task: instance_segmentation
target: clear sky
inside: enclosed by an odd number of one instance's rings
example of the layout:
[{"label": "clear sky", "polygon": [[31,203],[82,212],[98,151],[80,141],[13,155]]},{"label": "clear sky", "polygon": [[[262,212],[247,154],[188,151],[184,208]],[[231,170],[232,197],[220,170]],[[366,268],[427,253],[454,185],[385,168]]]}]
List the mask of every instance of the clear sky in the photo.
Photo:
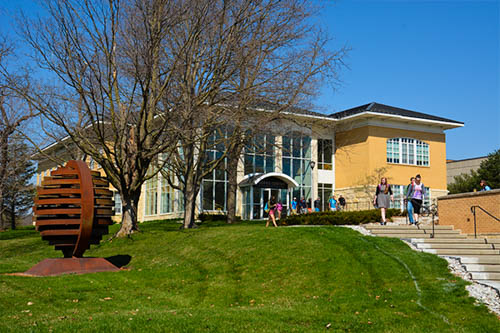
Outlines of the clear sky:
[{"label": "clear sky", "polygon": [[[352,48],[346,61],[350,68],[341,71],[342,84],[334,93],[326,85],[317,101],[321,112],[331,113],[371,102],[377,102],[464,122],[464,127],[447,131],[447,159],[461,159],[483,156],[500,148],[500,0],[481,1],[443,0],[426,1],[422,0],[319,0],[325,7],[321,14],[320,20],[333,37],[332,48],[346,44]],[[22,0],[0,0],[0,28],[3,33],[10,33],[7,14],[21,7],[29,14],[34,14],[37,8],[34,1]]]},{"label": "clear sky", "polygon": [[342,85],[333,93],[325,87],[319,100],[323,112],[334,112],[373,102],[399,107],[464,122],[464,127],[446,131],[447,147],[447,159],[460,159],[483,156],[500,148],[500,51],[500,1],[453,1],[439,0],[435,1],[377,0],[337,0],[326,4],[321,20],[335,38],[332,45],[337,46],[345,43],[352,48],[347,61],[350,68],[341,72]]}]

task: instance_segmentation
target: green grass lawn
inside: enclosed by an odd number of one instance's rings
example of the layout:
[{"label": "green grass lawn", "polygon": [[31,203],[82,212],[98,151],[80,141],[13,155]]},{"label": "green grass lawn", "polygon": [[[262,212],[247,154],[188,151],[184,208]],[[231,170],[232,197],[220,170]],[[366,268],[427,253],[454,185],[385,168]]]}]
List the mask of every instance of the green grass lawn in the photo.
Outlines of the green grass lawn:
[{"label": "green grass lawn", "polygon": [[367,237],[349,229],[338,227],[267,228],[261,223],[245,223],[228,226],[221,224],[207,225],[195,230],[179,231],[178,225],[171,222],[153,222],[141,224],[142,232],[131,239],[120,239],[110,242],[104,241],[84,255],[97,257],[132,256],[127,268],[119,272],[39,278],[5,275],[1,273],[23,272],[43,259],[63,256],[44,243],[35,230],[0,232],[0,332],[18,331],[91,332],[134,332],[138,331],[181,332],[211,331],[216,332],[300,332],[343,331],[415,332],[500,332],[500,321],[483,306],[475,304],[465,290],[466,282],[450,274],[445,261],[433,255],[415,252],[398,239]]}]

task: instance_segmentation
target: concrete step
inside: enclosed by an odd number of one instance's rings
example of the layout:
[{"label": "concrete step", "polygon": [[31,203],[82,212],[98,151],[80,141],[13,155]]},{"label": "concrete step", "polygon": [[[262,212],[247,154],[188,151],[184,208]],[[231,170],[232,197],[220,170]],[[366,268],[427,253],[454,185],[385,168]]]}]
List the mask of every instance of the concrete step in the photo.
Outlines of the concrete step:
[{"label": "concrete step", "polygon": [[[404,229],[408,229],[413,230],[418,228],[419,229],[432,230],[432,226],[426,225],[420,225],[417,227],[413,225],[401,225],[393,224],[389,223],[389,224],[383,226],[379,224],[375,225],[376,224],[368,225],[370,224],[364,225],[362,226],[369,230],[376,229],[384,229],[391,228]],[[439,226],[435,225],[435,230],[454,230],[452,226]]]},{"label": "concrete step", "polygon": [[[385,234],[394,233],[415,234],[415,235],[422,234],[432,234],[432,230],[420,230],[416,229],[412,230],[407,230],[389,229],[390,228],[382,230],[374,229],[376,230],[371,230],[372,233],[377,235],[381,233]],[[460,235],[460,232],[455,230],[444,230],[442,231],[435,231],[435,234],[458,235]]]},{"label": "concrete step", "polygon": [[487,280],[500,281],[500,273],[496,273],[480,272],[472,272],[471,275],[473,280]]},{"label": "concrete step", "polygon": [[453,243],[449,242],[451,243],[417,243],[417,248],[422,249],[476,249],[495,249],[491,244],[479,243]]},{"label": "concrete step", "polygon": [[466,268],[468,272],[496,272],[500,273],[500,264],[497,265],[493,264],[487,264],[483,265],[479,264],[465,264]]},{"label": "concrete step", "polygon": [[[378,234],[373,234],[380,237],[390,237],[399,238],[412,239],[416,237],[421,238],[419,239],[427,238],[431,238],[431,234],[417,234],[411,233],[413,234],[405,233],[376,233]],[[435,234],[435,239],[466,239],[467,237],[466,235],[454,234]]]},{"label": "concrete step", "polygon": [[414,238],[410,241],[415,244],[423,243],[428,244],[435,244],[433,243],[440,244],[486,244],[486,243],[485,239],[473,239],[465,238],[467,239],[459,238],[456,239],[452,238],[448,239],[438,238]]},{"label": "concrete step", "polygon": [[466,265],[469,264],[500,264],[500,256],[498,255],[484,255],[473,257],[475,256],[470,256],[464,255],[466,256],[460,256],[461,258],[460,259],[462,263]]},{"label": "concrete step", "polygon": [[486,249],[423,249],[424,252],[430,253],[438,255],[456,256],[469,255],[500,255],[500,250]]}]

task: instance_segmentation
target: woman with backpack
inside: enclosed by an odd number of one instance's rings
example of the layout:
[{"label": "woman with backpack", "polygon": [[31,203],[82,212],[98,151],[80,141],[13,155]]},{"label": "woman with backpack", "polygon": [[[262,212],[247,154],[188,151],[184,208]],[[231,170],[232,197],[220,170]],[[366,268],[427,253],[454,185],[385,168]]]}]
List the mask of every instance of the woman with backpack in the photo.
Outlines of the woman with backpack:
[{"label": "woman with backpack", "polygon": [[377,187],[373,202],[374,206],[375,206],[381,209],[381,216],[382,218],[381,225],[386,225],[386,209],[389,208],[390,203],[389,200],[394,201],[393,194],[392,190],[390,186],[387,182],[387,178],[382,176],[380,183]]},{"label": "woman with backpack", "polygon": [[420,209],[426,194],[425,186],[421,181],[421,177],[418,173],[415,177],[415,181],[407,193],[407,197],[410,201],[413,207],[414,213],[414,225],[418,225],[419,221],[418,220],[418,216],[420,213]]},{"label": "woman with backpack", "polygon": [[277,227],[278,227],[275,217],[275,211],[277,203],[276,200],[275,196],[272,196],[270,200],[266,204],[266,205],[265,209],[268,214],[269,215],[267,220],[266,227],[270,226],[269,225],[269,222],[272,220],[274,226]]}]

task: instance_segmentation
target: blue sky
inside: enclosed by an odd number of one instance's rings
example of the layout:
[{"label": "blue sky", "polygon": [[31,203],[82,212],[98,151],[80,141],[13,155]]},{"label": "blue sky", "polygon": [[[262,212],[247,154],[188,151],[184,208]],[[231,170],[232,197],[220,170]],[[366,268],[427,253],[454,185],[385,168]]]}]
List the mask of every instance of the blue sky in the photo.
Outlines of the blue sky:
[{"label": "blue sky", "polygon": [[342,85],[333,93],[328,87],[324,88],[318,102],[323,112],[334,112],[371,102],[377,102],[452,119],[466,123],[464,127],[446,131],[447,143],[447,159],[461,159],[482,156],[500,148],[500,54],[499,50],[500,32],[500,1],[397,1],[339,0],[327,3],[321,17],[322,22],[334,37],[333,48],[347,43],[352,49],[347,60],[350,69],[341,72]]},{"label": "blue sky", "polygon": [[[434,1],[416,0],[338,0],[334,1],[318,0],[326,7],[321,13],[320,21],[335,39],[331,42],[333,48],[346,44],[352,48],[346,61],[350,68],[341,71],[342,83],[334,93],[326,84],[317,100],[321,112],[331,113],[371,102],[377,102],[465,122],[465,127],[447,131],[447,159],[460,159],[483,156],[500,148],[500,0],[483,1],[479,0],[465,1],[438,0]],[[7,13],[21,7],[29,14],[35,13],[37,8],[33,1],[14,0],[10,1],[3,0],[0,4],[0,28],[3,33],[10,33]]]}]

